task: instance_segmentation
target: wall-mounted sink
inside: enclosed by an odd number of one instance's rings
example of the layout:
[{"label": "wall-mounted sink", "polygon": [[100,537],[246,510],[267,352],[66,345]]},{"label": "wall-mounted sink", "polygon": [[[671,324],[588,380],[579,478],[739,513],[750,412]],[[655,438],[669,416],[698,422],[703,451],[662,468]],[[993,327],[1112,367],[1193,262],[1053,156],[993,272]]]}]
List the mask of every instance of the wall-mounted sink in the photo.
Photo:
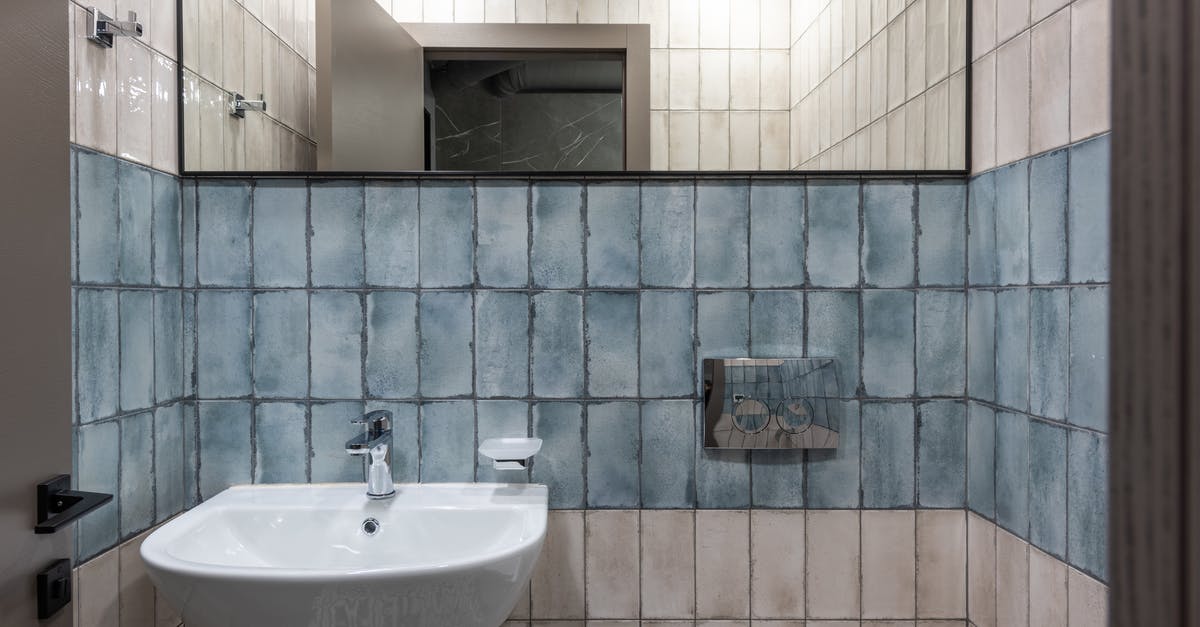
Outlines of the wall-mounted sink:
[{"label": "wall-mounted sink", "polygon": [[546,533],[547,489],[541,485],[497,484],[432,484],[398,485],[395,498],[371,501],[364,494],[362,484],[235,486],[162,526],[146,539],[140,550],[151,577],[163,595],[179,609],[187,627],[332,626],[497,627],[506,619],[529,579]]}]

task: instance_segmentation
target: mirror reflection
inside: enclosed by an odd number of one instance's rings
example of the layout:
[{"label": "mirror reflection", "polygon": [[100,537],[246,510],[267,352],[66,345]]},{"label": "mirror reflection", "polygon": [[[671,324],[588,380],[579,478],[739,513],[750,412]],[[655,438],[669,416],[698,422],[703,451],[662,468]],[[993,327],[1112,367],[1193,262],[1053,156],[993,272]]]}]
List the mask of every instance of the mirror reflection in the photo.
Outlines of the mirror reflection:
[{"label": "mirror reflection", "polygon": [[360,172],[869,171],[961,171],[966,167],[967,101],[967,0],[456,0],[181,0],[184,170],[191,172]]}]

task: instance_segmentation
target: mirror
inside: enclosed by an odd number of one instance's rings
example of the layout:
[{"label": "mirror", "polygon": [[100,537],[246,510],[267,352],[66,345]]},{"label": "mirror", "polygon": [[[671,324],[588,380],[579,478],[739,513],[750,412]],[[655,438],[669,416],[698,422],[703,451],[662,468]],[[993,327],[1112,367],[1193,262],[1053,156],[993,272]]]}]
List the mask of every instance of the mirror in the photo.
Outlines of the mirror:
[{"label": "mirror", "polygon": [[705,171],[854,171],[961,172],[967,168],[967,0],[180,0],[183,169],[190,174],[234,172],[341,173],[477,173]]}]

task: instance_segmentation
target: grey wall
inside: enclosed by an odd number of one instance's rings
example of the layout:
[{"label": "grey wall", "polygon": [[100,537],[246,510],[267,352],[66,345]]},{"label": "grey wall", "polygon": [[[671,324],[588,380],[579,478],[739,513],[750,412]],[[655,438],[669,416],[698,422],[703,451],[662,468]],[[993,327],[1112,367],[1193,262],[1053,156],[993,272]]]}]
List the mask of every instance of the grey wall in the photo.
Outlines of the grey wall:
[{"label": "grey wall", "polygon": [[1103,581],[1107,578],[1108,383],[1109,205],[1109,135],[1105,135],[977,175],[970,180],[968,344],[969,446],[969,507],[1011,532]]}]

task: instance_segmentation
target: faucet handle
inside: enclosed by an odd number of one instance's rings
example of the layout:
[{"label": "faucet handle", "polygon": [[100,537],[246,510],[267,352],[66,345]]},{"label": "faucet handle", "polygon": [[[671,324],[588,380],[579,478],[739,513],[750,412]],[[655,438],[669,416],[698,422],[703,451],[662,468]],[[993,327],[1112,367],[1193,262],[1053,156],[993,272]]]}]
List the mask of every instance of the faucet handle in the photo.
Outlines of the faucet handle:
[{"label": "faucet handle", "polygon": [[366,424],[369,435],[376,436],[391,429],[393,414],[390,410],[374,410],[351,420],[352,424]]}]

